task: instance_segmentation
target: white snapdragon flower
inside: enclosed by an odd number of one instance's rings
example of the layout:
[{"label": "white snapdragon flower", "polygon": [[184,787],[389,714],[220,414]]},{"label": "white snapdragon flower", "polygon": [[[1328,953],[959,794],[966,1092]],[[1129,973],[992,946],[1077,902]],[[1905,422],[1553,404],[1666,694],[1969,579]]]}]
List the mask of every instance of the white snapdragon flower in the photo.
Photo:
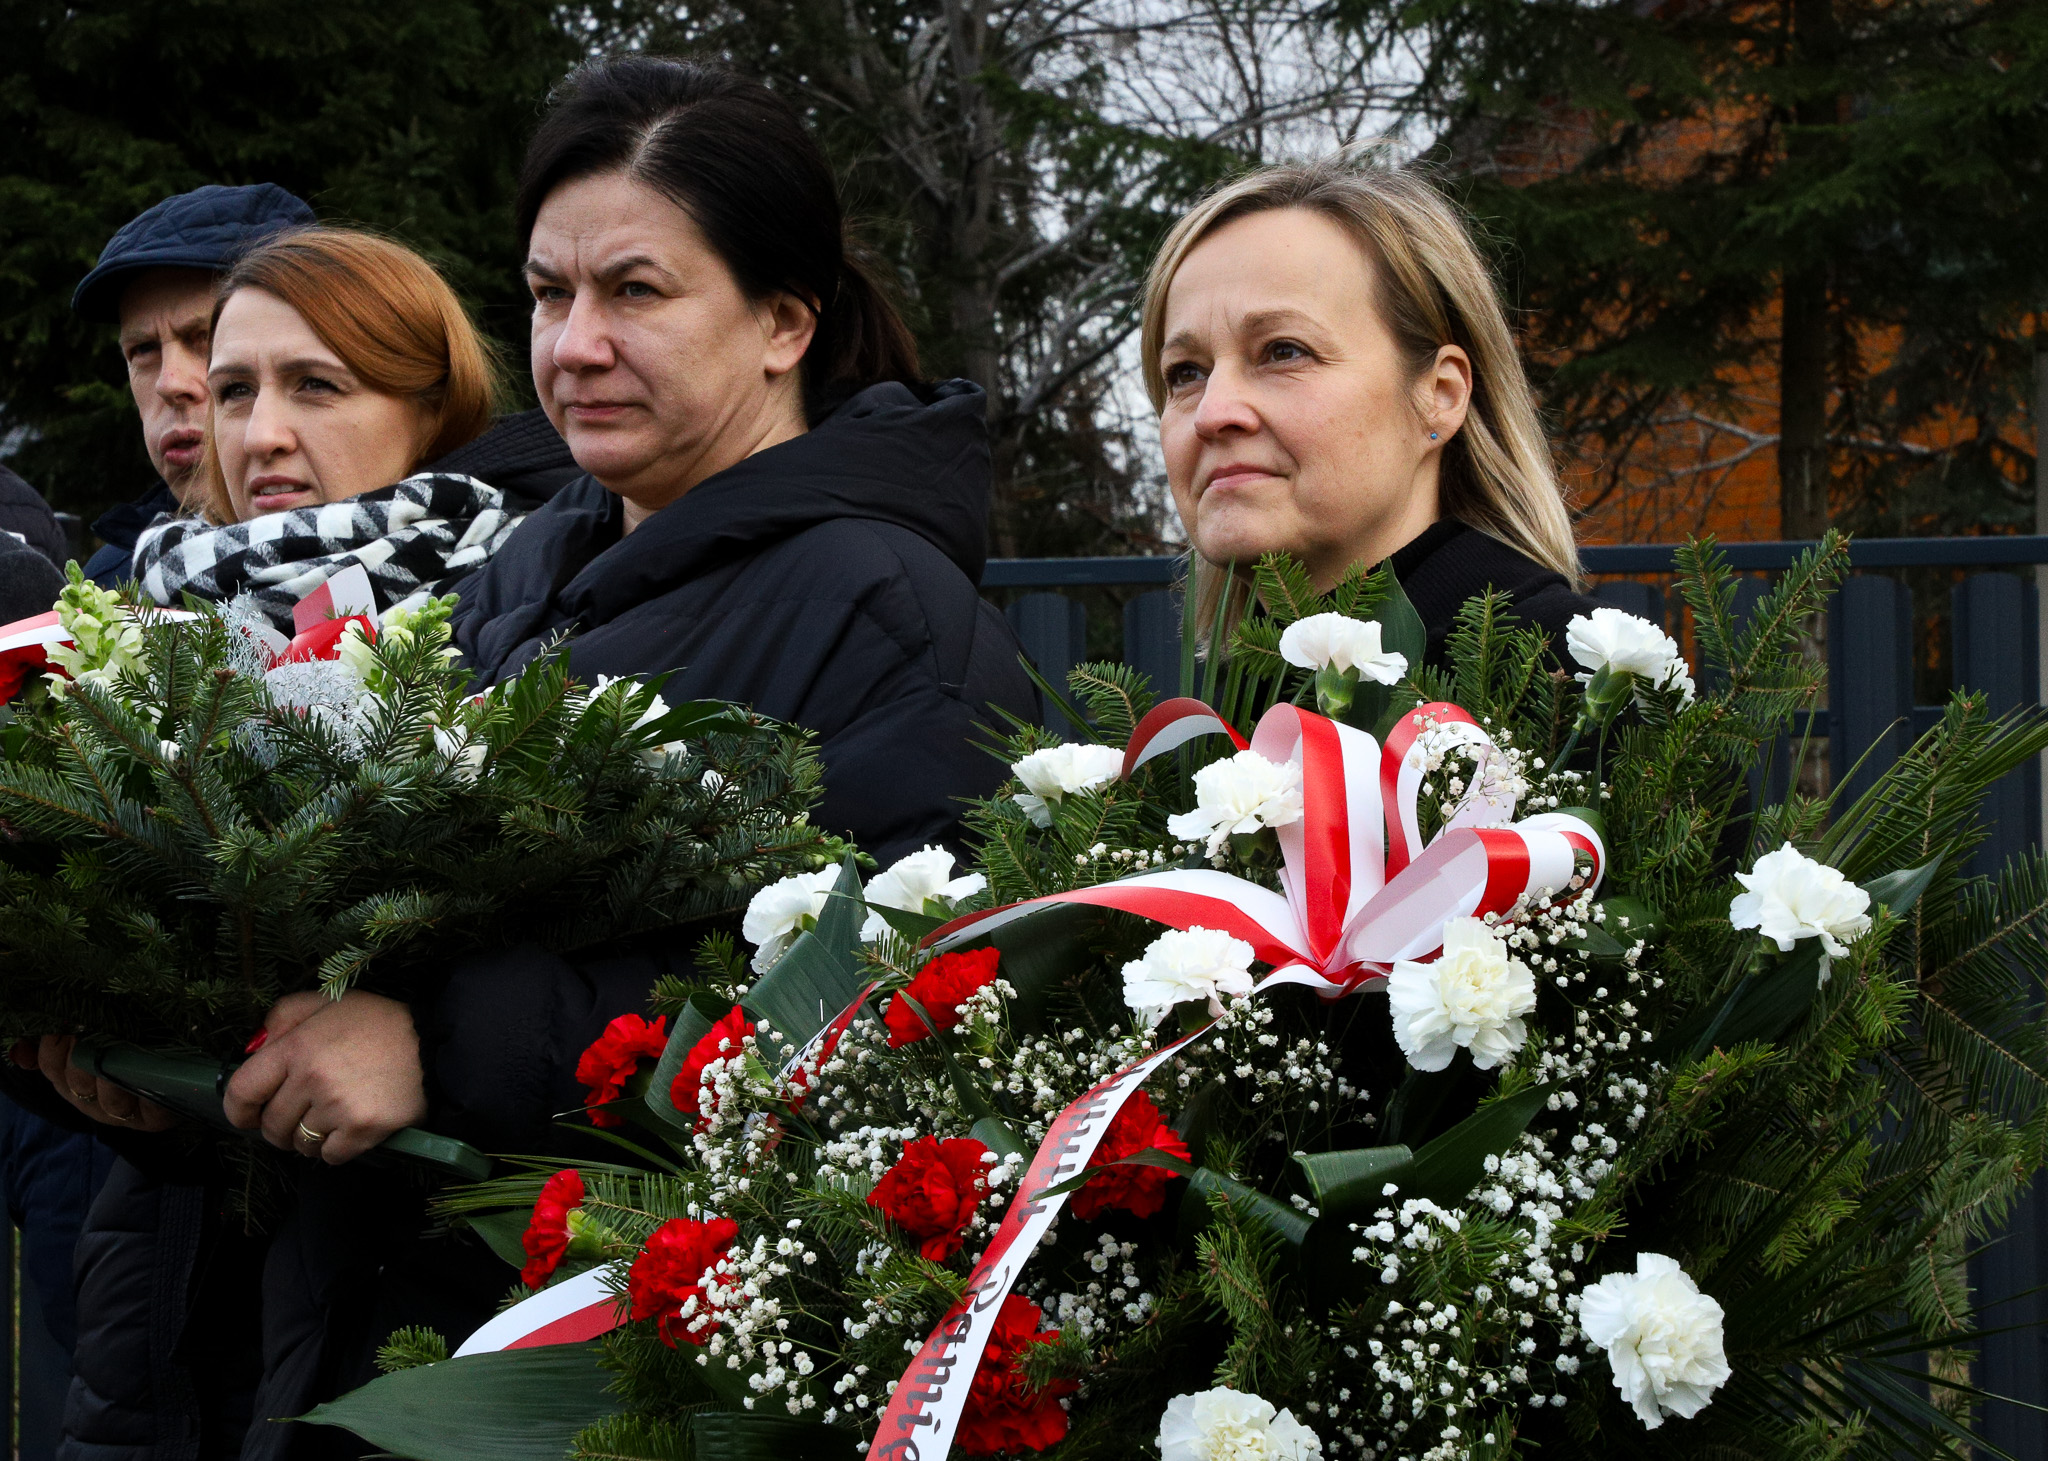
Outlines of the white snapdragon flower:
[{"label": "white snapdragon flower", "polygon": [[450,762],[459,780],[472,785],[479,779],[488,751],[486,744],[473,740],[460,726],[453,729],[436,726],[431,733],[436,752]]},{"label": "white snapdragon flower", "polygon": [[1800,939],[1818,937],[1822,945],[1819,978],[1824,985],[1829,975],[1831,959],[1848,953],[1847,945],[1871,928],[1870,894],[1838,871],[1802,854],[1788,842],[1779,849],[1758,859],[1752,873],[1735,875],[1746,891],[1731,899],[1730,918],[1735,929],[1756,929],[1775,942],[1781,952],[1790,951]]},{"label": "white snapdragon flower", "polygon": [[1536,1008],[1536,985],[1529,967],[1510,956],[1506,942],[1477,917],[1452,919],[1445,925],[1443,955],[1429,963],[1398,961],[1389,975],[1387,990],[1397,1041],[1413,1067],[1426,1072],[1446,1069],[1459,1046],[1470,1048],[1476,1069],[1496,1068],[1526,1042],[1527,1031],[1522,1019]]},{"label": "white snapdragon flower", "polygon": [[1163,1415],[1157,1440],[1162,1461],[1318,1461],[1322,1454],[1321,1440],[1314,1432],[1260,1396],[1220,1386],[1199,1394],[1174,1396]]},{"label": "white snapdragon flower", "polygon": [[1658,1428],[1670,1413],[1689,1419],[1711,1402],[1712,1394],[1732,1374],[1723,1349],[1723,1310],[1714,1299],[1702,1293],[1674,1259],[1653,1253],[1638,1253],[1636,1273],[1611,1273],[1582,1292],[1579,1322],[1588,1339],[1606,1350],[1617,1390],[1630,1403],[1647,1428]]},{"label": "white snapdragon flower", "polygon": [[44,653],[58,672],[46,677],[52,696],[61,700],[72,683],[88,683],[110,689],[122,673],[146,674],[150,668],[145,651],[141,624],[133,611],[114,594],[87,581],[66,584],[55,604],[59,624],[72,642],[49,645]]},{"label": "white snapdragon flower", "polygon": [[1248,749],[1202,768],[1195,773],[1196,809],[1169,817],[1168,829],[1173,837],[1206,842],[1211,857],[1221,850],[1231,835],[1292,824],[1303,816],[1302,772],[1298,762],[1276,763]]},{"label": "white snapdragon flower", "polygon": [[[863,895],[868,904],[917,913],[926,913],[928,903],[938,900],[945,908],[985,888],[987,879],[979,872],[951,878],[955,859],[951,853],[939,847],[928,846],[899,860],[868,883]],[[870,911],[860,933],[862,940],[872,942],[886,936],[890,926],[881,915]]]},{"label": "white snapdragon flower", "polygon": [[1335,613],[1321,613],[1294,622],[1282,634],[1279,645],[1281,655],[1288,663],[1307,669],[1356,673],[1361,679],[1387,685],[1396,684],[1409,667],[1404,655],[1382,649],[1382,625],[1376,621],[1362,621]]},{"label": "white snapdragon flower", "polygon": [[814,927],[839,879],[839,868],[829,867],[812,872],[795,874],[762,888],[751,900],[743,920],[742,935],[758,947],[751,963],[756,972],[767,972],[802,932]]},{"label": "white snapdragon flower", "polygon": [[1116,748],[1092,743],[1065,743],[1031,752],[1010,768],[1027,789],[1013,798],[1035,825],[1042,827],[1051,826],[1051,807],[1066,795],[1096,789],[1120,776],[1125,753]]},{"label": "white snapdragon flower", "polygon": [[353,618],[344,628],[336,645],[336,658],[359,683],[365,681],[378,666],[373,642],[364,622]]},{"label": "white snapdragon flower", "polygon": [[1649,621],[1609,606],[1600,606],[1587,615],[1575,616],[1567,626],[1567,647],[1575,659],[1590,672],[1577,678],[1587,684],[1603,669],[1613,675],[1625,674],[1656,688],[1678,690],[1687,704],[1694,698],[1695,688],[1690,669],[1674,639]]},{"label": "white snapdragon flower", "polygon": [[1221,995],[1243,996],[1251,992],[1254,982],[1249,969],[1255,952],[1250,944],[1227,933],[1199,927],[1165,932],[1153,942],[1139,960],[1128,962],[1123,967],[1124,1001],[1137,1014],[1142,1029],[1150,1030],[1179,1004],[1205,1000],[1213,1017],[1223,1014]]}]

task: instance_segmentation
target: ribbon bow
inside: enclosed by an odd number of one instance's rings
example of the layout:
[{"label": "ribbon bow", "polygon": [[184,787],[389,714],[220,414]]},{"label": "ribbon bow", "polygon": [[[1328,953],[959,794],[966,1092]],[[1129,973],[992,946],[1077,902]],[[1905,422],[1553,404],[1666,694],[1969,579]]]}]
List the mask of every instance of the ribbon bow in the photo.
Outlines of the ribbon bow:
[{"label": "ribbon bow", "polygon": [[[1402,715],[1384,746],[1362,731],[1292,705],[1276,705],[1261,718],[1247,749],[1276,762],[1301,765],[1304,815],[1276,830],[1282,854],[1282,895],[1240,877],[1212,870],[1184,869],[1140,875],[961,916],[930,935],[935,948],[955,946],[1058,903],[1116,908],[1181,930],[1197,926],[1224,931],[1251,944],[1256,958],[1331,996],[1379,986],[1395,961],[1429,959],[1442,950],[1444,924],[1457,917],[1507,913],[1531,894],[1573,891],[1580,853],[1592,863],[1580,886],[1596,886],[1604,869],[1604,844],[1591,824],[1567,813],[1546,813],[1515,821],[1515,789],[1500,775],[1505,760],[1485,730],[1461,707],[1437,701]],[[1147,761],[1198,736],[1225,732],[1242,749],[1245,741],[1205,704],[1184,698],[1161,704],[1140,723],[1126,751],[1125,777]],[[1458,744],[1477,752],[1470,788],[1438,834],[1425,844],[1420,834],[1418,804],[1432,754]]]}]

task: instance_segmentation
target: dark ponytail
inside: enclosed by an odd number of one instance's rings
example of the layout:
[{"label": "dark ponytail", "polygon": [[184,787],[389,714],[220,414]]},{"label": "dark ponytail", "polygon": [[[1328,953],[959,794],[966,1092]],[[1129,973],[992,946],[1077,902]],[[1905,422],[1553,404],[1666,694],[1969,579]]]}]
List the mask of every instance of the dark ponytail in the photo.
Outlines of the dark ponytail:
[{"label": "dark ponytail", "polygon": [[559,186],[586,177],[622,170],[666,196],[691,217],[749,298],[784,291],[815,306],[819,323],[802,365],[806,394],[812,401],[889,380],[913,383],[920,377],[914,338],[880,283],[848,246],[836,181],[825,158],[792,107],[772,90],[722,67],[668,58],[620,55],[580,66],[558,89],[527,151],[514,206],[523,250],[545,199]]}]

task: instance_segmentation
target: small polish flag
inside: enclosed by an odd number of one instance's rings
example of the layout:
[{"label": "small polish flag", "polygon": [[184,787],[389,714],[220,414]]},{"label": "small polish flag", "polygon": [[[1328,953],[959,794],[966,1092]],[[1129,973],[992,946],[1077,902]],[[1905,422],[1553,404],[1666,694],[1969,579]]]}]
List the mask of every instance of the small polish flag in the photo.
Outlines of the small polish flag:
[{"label": "small polish flag", "polygon": [[609,1284],[624,1276],[624,1264],[615,1264],[593,1269],[553,1285],[494,1317],[469,1336],[455,1352],[454,1357],[547,1345],[584,1342],[601,1336],[625,1322],[626,1302]]}]

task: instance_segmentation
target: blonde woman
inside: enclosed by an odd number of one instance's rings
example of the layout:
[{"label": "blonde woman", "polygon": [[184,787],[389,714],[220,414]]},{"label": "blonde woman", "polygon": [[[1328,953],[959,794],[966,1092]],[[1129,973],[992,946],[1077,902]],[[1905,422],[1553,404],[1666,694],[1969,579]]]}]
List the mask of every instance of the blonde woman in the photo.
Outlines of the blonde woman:
[{"label": "blonde woman", "polygon": [[1264,169],[1219,188],[1177,223],[1154,261],[1145,290],[1142,344],[1146,385],[1159,415],[1169,484],[1190,543],[1200,622],[1213,623],[1220,598],[1241,605],[1251,564],[1272,550],[1300,557],[1321,589],[1335,583],[1349,567],[1390,560],[1430,632],[1430,659],[1437,662],[1459,606],[1488,588],[1508,596],[1521,620],[1546,628],[1561,648],[1566,621],[1592,606],[1582,594],[1571,526],[1528,384],[1491,277],[1457,211],[1418,174],[1359,164],[1341,156]]}]

